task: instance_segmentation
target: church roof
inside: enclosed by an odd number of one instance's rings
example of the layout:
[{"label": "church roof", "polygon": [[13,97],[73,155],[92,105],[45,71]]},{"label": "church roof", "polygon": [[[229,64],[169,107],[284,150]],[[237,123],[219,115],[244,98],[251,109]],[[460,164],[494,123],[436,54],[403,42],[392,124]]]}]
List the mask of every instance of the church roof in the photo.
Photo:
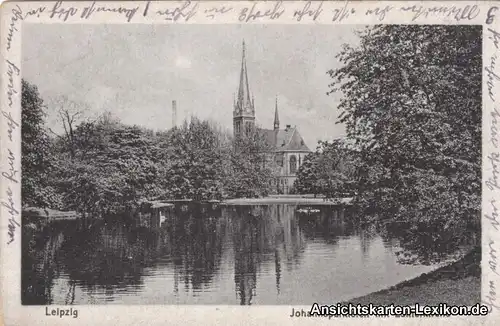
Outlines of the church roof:
[{"label": "church roof", "polygon": [[271,145],[277,151],[289,151],[312,152],[305,143],[297,128],[295,127],[290,127],[286,129],[277,130],[265,129],[259,128],[258,131],[265,139],[269,145]]}]

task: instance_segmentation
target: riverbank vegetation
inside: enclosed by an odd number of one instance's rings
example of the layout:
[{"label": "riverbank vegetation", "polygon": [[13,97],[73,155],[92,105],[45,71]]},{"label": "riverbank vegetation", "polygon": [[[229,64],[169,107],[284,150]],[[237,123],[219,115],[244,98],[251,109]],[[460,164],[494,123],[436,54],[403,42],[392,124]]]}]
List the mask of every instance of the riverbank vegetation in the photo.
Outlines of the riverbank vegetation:
[{"label": "riverbank vegetation", "polygon": [[[332,79],[330,94],[342,94],[338,108],[340,112],[338,122],[346,125],[347,137],[341,141],[320,144],[317,151],[308,156],[300,170],[296,186],[299,192],[338,192],[346,189],[354,195],[353,204],[366,223],[376,224],[400,239],[404,250],[400,253],[400,261],[410,263],[429,263],[438,262],[463,249],[480,243],[481,177],[481,28],[473,26],[446,26],[382,25],[367,28],[359,33],[360,43],[356,46],[345,45],[337,57],[343,66],[328,72]],[[346,170],[341,161],[354,168]]]},{"label": "riverbank vegetation", "polygon": [[46,106],[35,85],[23,81],[22,102],[23,206],[45,207],[66,210],[74,210],[90,216],[105,216],[121,215],[133,212],[143,199],[154,200],[182,198],[197,200],[263,196],[268,193],[273,173],[273,165],[267,164],[265,143],[256,134],[252,139],[234,140],[229,132],[210,122],[193,118],[179,126],[166,131],[155,131],[140,127],[123,124],[107,112],[96,119],[82,118],[83,114],[72,106],[63,106],[58,112],[64,132],[60,134],[51,133],[46,127],[44,117],[51,108]]}]

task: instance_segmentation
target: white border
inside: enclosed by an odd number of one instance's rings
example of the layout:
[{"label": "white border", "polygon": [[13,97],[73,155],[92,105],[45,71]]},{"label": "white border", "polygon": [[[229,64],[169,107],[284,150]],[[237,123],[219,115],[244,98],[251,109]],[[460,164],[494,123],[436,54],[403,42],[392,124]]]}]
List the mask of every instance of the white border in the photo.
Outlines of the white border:
[{"label": "white border", "polygon": [[[500,78],[491,88],[495,100],[488,96],[488,76],[483,73],[483,152],[482,242],[483,246],[482,275],[482,300],[487,303],[492,283],[495,288],[496,307],[488,317],[436,318],[413,319],[403,318],[357,318],[328,320],[324,318],[290,318],[291,306],[175,306],[141,305],[132,306],[114,305],[75,306],[79,311],[78,318],[45,317],[45,307],[21,306],[20,287],[21,228],[15,230],[15,241],[9,245],[7,235],[10,215],[7,207],[1,206],[0,214],[1,232],[2,304],[0,308],[6,325],[29,325],[34,323],[52,325],[99,325],[103,324],[138,325],[192,324],[197,325],[242,324],[267,325],[288,323],[309,325],[322,324],[374,324],[392,322],[397,324],[416,325],[421,323],[467,325],[472,323],[493,324],[500,314],[500,275],[490,268],[494,254],[500,260],[500,234],[484,216],[493,214],[492,200],[497,200],[497,209],[500,209],[500,189],[489,189],[484,182],[493,177],[492,165],[487,161],[488,155],[498,155],[499,149],[490,141],[493,127],[499,132],[500,117],[495,124],[491,114],[495,108],[500,111]],[[185,12],[197,5],[197,14],[186,21],[181,16],[177,21],[167,20],[158,11],[174,11],[186,2],[98,2],[95,6],[110,8],[124,7],[137,10],[131,19],[130,23],[159,24],[237,24],[241,23],[280,24],[466,24],[483,25],[483,66],[490,65],[494,56],[499,57],[492,71],[500,77],[500,37],[496,46],[487,28],[500,32],[500,2],[449,2],[393,2],[323,2],[321,15],[315,20],[307,14],[299,21],[294,16],[294,11],[301,11],[308,3],[304,1],[270,2],[218,1],[192,2]],[[9,89],[8,60],[21,69],[21,40],[23,22],[64,23],[57,17],[50,18],[49,10],[56,2],[37,2],[5,2],[1,7],[0,45],[1,61],[1,84],[0,107],[20,124],[20,97],[21,75],[13,74],[11,92],[18,92],[11,97],[13,106],[9,107]],[[81,18],[84,8],[90,6],[91,2],[63,2],[58,8],[73,9],[76,13],[63,22],[67,24],[96,23],[128,23],[124,14],[109,12],[95,12],[88,18]],[[8,120],[1,114],[0,142],[1,172],[9,172],[8,149],[15,155],[13,168],[20,171],[20,128],[15,128],[11,141],[8,136]],[[10,181],[0,175],[0,201],[6,203],[8,187],[10,188],[16,209],[20,209],[20,185]],[[262,12],[276,8],[283,14],[273,18],[268,16],[245,22],[239,20],[241,10],[253,8]],[[234,9],[223,14],[209,15],[210,9],[224,7]],[[392,8],[384,16],[372,14],[377,9],[382,10],[388,7]],[[343,18],[332,22],[334,13],[341,15],[347,13]],[[309,9],[315,9],[320,2],[312,2]],[[412,7],[413,11],[401,11],[400,7]],[[298,307],[293,308],[309,310],[310,306]],[[471,19],[459,17],[465,12]],[[489,16],[493,18],[490,24],[485,23]],[[147,16],[143,15],[147,7]]]}]

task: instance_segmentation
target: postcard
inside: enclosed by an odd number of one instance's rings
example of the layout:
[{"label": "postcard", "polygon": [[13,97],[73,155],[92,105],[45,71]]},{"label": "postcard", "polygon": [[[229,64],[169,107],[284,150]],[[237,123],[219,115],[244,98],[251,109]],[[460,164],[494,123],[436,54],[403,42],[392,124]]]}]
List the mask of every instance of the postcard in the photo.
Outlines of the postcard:
[{"label": "postcard", "polygon": [[500,6],[499,2],[335,1],[32,1],[7,1],[1,7],[0,183],[2,312],[4,325],[191,325],[374,324],[497,324],[500,313],[500,91]]}]

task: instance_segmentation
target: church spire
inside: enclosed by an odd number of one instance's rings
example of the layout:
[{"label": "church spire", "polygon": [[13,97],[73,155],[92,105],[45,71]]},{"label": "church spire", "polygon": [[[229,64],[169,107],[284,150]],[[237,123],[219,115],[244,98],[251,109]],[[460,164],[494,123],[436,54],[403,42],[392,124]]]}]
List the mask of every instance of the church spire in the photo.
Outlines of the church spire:
[{"label": "church spire", "polygon": [[243,39],[242,48],[242,61],[241,66],[239,86],[237,98],[236,108],[238,113],[242,115],[247,112],[250,114],[253,112],[253,105],[251,100],[250,95],[248,80],[246,60],[245,53],[245,42]]},{"label": "church spire", "polygon": [[246,53],[245,43],[243,39],[242,46],[242,58],[240,76],[238,91],[236,95],[233,114],[233,130],[234,136],[238,137],[248,135],[255,127],[255,109],[253,96],[250,93],[247,71]]},{"label": "church spire", "polygon": [[278,108],[278,104],[277,97],[276,95],[275,110],[274,126],[274,130],[279,130],[279,123]]}]

